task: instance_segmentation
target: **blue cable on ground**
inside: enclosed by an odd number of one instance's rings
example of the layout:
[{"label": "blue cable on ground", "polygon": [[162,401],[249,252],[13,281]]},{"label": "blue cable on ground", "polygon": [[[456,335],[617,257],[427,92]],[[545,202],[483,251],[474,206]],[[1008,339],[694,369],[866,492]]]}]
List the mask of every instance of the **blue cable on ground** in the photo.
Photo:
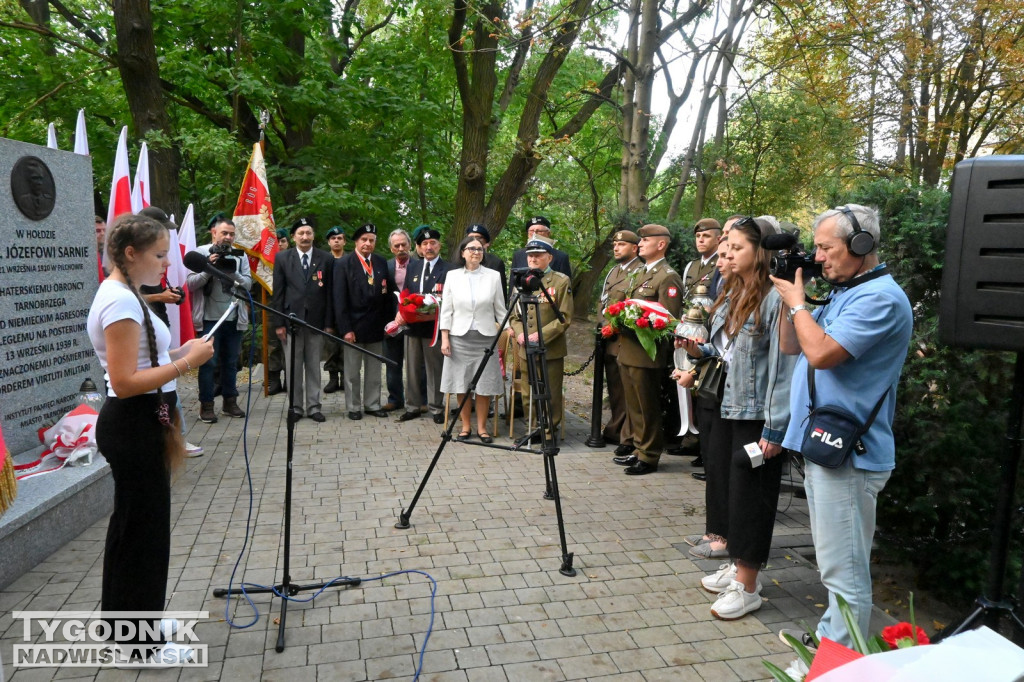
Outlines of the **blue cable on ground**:
[{"label": "blue cable on ground", "polygon": [[[249,492],[249,501],[244,538],[229,579],[225,604],[225,621],[234,629],[246,629],[252,627],[260,620],[258,608],[248,594],[246,588],[256,588],[270,591],[279,598],[298,603],[311,602],[336,582],[346,578],[340,576],[331,580],[308,598],[301,598],[285,595],[275,588],[247,582],[240,583],[240,592],[254,612],[252,620],[244,624],[237,624],[230,614],[232,586],[237,572],[248,547],[254,502],[253,486],[247,438],[249,416],[251,411],[252,377],[255,343],[255,323],[250,329],[251,336],[248,367],[249,371],[245,421],[243,425],[243,455]],[[420,649],[413,681],[418,680],[422,672],[424,656],[434,626],[436,607],[437,582],[431,575],[423,571],[412,569],[407,569],[367,578],[360,578],[361,582],[375,581],[404,574],[420,574],[431,581],[430,618],[424,641]],[[250,310],[252,310],[252,297],[249,293]]]}]

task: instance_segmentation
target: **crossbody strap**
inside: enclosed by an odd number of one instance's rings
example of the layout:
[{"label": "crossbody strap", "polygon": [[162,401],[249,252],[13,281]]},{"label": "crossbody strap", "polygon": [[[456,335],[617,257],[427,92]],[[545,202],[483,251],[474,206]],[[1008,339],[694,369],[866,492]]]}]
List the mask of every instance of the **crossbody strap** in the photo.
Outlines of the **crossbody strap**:
[{"label": "crossbody strap", "polygon": [[[894,389],[890,385],[883,393],[876,403],[868,418],[860,430],[860,434],[866,433],[876,418],[882,406],[887,395]],[[815,408],[815,383],[814,376],[815,370],[808,361],[808,382],[810,402],[810,410],[812,413]]]}]

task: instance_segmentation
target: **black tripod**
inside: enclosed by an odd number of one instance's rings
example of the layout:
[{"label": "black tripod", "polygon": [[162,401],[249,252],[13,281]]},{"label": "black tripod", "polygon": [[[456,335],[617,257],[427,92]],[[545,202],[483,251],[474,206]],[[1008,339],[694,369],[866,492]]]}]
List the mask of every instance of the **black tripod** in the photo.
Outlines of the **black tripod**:
[{"label": "black tripod", "polygon": [[[513,272],[513,284],[517,289],[500,328],[504,328],[518,303],[527,337],[531,310],[537,322],[537,341],[526,343],[527,374],[532,400],[537,412],[537,428],[511,446],[472,442],[467,444],[515,452],[527,452],[543,455],[545,479],[544,499],[554,500],[562,557],[559,572],[566,576],[576,576],[576,571],[572,566],[574,554],[568,551],[554,458],[559,452],[556,430],[551,427],[552,410],[546,362],[546,351],[541,330],[539,311],[540,299],[529,292],[540,288],[559,320],[564,323],[564,318],[549,294],[540,284],[542,273],[535,271],[520,273]],[[409,529],[411,515],[443,451],[451,439],[457,421],[452,418],[410,504],[400,512],[395,528]],[[496,335],[494,340],[486,350],[459,405],[459,412],[470,398],[489,360],[493,355],[500,335]],[[541,450],[522,449],[538,435],[541,440]]]},{"label": "black tripod", "polygon": [[[270,593],[281,598],[281,609],[278,623],[279,629],[275,650],[280,653],[285,649],[285,634],[288,598],[305,591],[325,589],[329,587],[355,586],[361,583],[361,578],[340,577],[328,582],[301,584],[293,583],[290,574],[291,522],[293,475],[294,436],[295,424],[296,388],[295,373],[303,369],[296,367],[296,342],[290,345],[290,361],[287,373],[289,399],[287,413],[286,478],[284,510],[283,551],[283,580],[277,585],[252,589],[234,588],[216,588],[213,592],[214,597],[225,597],[237,594],[255,594]],[[289,332],[294,337],[300,327],[334,340],[344,346],[356,349],[385,363],[396,365],[396,362],[330,334],[298,318],[293,314],[288,316],[268,306],[253,301],[253,305],[272,314],[287,319]],[[231,290],[232,295],[250,301],[246,292]]]},{"label": "black tripod", "polygon": [[[1012,513],[1014,508],[1015,488],[1022,449],[1022,418],[1024,414],[1024,353],[1018,351],[1007,425],[1006,444],[1000,468],[1001,482],[996,504],[986,592],[975,600],[976,609],[953,629],[942,631],[931,640],[936,642],[974,627],[979,619],[993,629],[997,627],[999,619],[1005,616],[1016,626],[1015,640],[1019,644],[1024,636],[1024,622],[1016,612],[1017,602],[1011,597],[1004,594],[1003,588],[1008,556]],[[1024,568],[1022,568],[1018,590],[1018,598],[1024,595]]]}]

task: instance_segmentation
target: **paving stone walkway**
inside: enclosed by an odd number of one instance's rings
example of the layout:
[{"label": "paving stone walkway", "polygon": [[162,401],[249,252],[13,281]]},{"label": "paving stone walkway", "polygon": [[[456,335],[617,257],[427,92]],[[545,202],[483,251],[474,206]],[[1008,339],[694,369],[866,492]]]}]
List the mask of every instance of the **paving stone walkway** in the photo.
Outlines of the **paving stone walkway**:
[{"label": "paving stone walkway", "polygon": [[[280,601],[264,594],[252,597],[260,615],[251,627],[236,630],[224,622],[226,600],[212,597],[213,588],[227,586],[245,535],[251,500],[243,450],[247,443],[253,480],[249,547],[235,579],[267,586],[280,581],[286,461],[285,394],[266,399],[255,385],[247,421],[223,417],[213,426],[198,422],[194,390],[182,390],[191,441],[204,445],[205,456],[190,460],[173,489],[170,610],[209,610],[210,619],[196,627],[201,641],[210,647],[207,668],[139,672],[109,669],[11,669],[12,644],[22,641],[21,622],[13,623],[11,610],[95,610],[99,603],[105,518],[0,593],[0,654],[11,682],[59,679],[120,680],[285,680],[289,682],[412,679],[431,616],[430,581],[418,572],[379,579],[382,575],[405,570],[427,573],[437,581],[434,620],[420,679],[438,682],[520,680],[716,681],[769,679],[763,659],[785,666],[794,656],[777,639],[778,628],[816,620],[826,599],[815,569],[806,559],[811,546],[804,500],[783,492],[769,567],[762,575],[764,607],[737,622],[718,621],[708,613],[714,598],[698,584],[720,561],[691,561],[682,537],[703,531],[704,487],[691,477],[690,458],[664,457],[658,474],[630,478],[610,461],[611,450],[586,447],[589,424],[571,414],[556,462],[568,543],[578,575],[563,577],[554,503],[545,500],[542,458],[453,443],[446,448],[405,531],[393,528],[399,512],[411,499],[440,441],[441,428],[425,418],[403,423],[367,416],[358,422],[346,419],[343,392],[323,397],[327,423],[298,422],[295,438],[291,571],[293,583],[322,582],[341,575],[365,578],[361,585],[328,589],[310,601],[289,605],[285,651],[275,652]],[[237,625],[249,625],[255,616],[246,602],[235,597],[228,610]]]}]

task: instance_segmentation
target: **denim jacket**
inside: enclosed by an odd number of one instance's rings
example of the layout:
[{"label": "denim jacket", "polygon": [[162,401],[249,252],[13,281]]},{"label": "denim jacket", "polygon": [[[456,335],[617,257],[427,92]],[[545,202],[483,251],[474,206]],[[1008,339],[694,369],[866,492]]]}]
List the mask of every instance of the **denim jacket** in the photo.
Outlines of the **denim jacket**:
[{"label": "denim jacket", "polygon": [[[770,443],[781,444],[787,428],[790,416],[789,398],[792,372],[797,356],[782,354],[779,348],[780,296],[771,288],[761,304],[760,312],[761,322],[760,329],[755,329],[753,314],[744,324],[740,332],[733,341],[732,356],[727,370],[721,410],[722,418],[737,420],[765,420],[762,437]],[[724,349],[715,348],[714,339],[724,325],[728,307],[727,302],[713,314],[710,325],[711,341],[700,346],[703,355],[722,355]]]}]

